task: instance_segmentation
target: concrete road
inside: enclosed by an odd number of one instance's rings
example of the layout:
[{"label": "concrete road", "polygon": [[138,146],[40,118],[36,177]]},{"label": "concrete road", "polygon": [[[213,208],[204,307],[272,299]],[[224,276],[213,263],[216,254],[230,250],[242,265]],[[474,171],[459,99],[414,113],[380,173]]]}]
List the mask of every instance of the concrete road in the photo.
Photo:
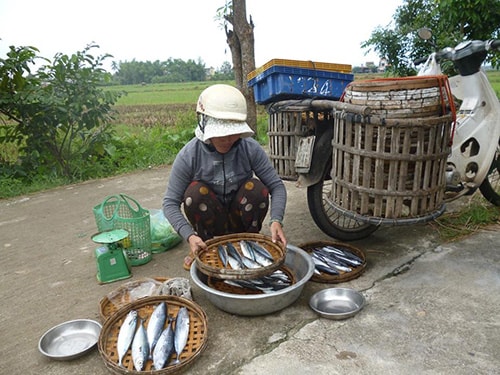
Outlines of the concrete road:
[{"label": "concrete road", "polygon": [[[214,307],[203,295],[200,289],[193,285],[194,299],[208,316],[208,344],[205,350],[185,372],[191,374],[422,374],[500,374],[500,234],[498,225],[454,243],[439,244],[435,228],[427,224],[399,227],[382,227],[368,238],[351,244],[363,250],[367,258],[367,270],[358,278],[347,283],[332,285],[308,282],[298,300],[283,310],[266,316],[244,317],[229,314]],[[184,243],[164,253],[155,254],[151,262],[132,268],[134,278],[101,286],[96,279],[95,245],[89,237],[97,231],[92,208],[109,195],[121,192],[130,195],[147,208],[160,208],[170,168],[165,167],[108,179],[98,180],[7,200],[0,201],[0,247],[2,254],[0,265],[1,298],[0,317],[0,374],[105,374],[110,373],[97,349],[82,357],[71,361],[53,361],[38,352],[38,339],[48,328],[68,320],[83,318],[99,320],[99,300],[125,282],[144,277],[190,277],[182,267],[182,260],[188,249]],[[314,292],[332,286],[347,286],[362,291],[368,303],[359,314],[349,320],[337,321],[321,318],[309,308],[308,301]],[[315,226],[307,208],[305,189],[296,187],[294,182],[286,182],[290,198],[284,223],[289,243],[296,245],[310,241],[332,240]]]}]

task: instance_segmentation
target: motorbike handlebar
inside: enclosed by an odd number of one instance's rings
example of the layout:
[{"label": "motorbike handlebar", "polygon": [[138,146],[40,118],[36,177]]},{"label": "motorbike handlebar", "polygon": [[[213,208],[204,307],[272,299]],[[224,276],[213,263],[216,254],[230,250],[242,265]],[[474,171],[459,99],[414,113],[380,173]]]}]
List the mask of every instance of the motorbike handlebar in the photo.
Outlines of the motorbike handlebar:
[{"label": "motorbike handlebar", "polygon": [[419,58],[413,61],[414,65],[418,65],[422,63],[427,62],[425,61],[429,58],[427,57],[421,57],[423,58]]},{"label": "motorbike handlebar", "polygon": [[[435,53],[435,57],[438,62],[443,59],[459,60],[465,57],[474,53],[487,51],[492,50],[500,50],[500,39],[495,39],[493,40],[485,41],[475,40],[473,41],[460,43],[459,45],[454,48],[447,47]],[[428,57],[421,57],[413,61],[414,65],[418,65],[425,62]]]},{"label": "motorbike handlebar", "polygon": [[490,49],[495,49],[500,50],[500,39],[495,39],[497,40],[493,40],[489,41],[489,45]]}]

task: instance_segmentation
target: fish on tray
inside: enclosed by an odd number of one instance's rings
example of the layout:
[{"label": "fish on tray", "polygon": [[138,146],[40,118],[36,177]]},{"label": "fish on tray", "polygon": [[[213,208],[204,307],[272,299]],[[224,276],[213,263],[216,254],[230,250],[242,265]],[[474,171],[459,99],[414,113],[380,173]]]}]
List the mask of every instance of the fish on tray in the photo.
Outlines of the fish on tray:
[{"label": "fish on tray", "polygon": [[315,265],[315,274],[326,273],[332,275],[339,275],[348,272],[352,272],[357,267],[363,265],[364,261],[358,256],[352,252],[346,249],[328,245],[325,246],[314,248],[310,254]]},{"label": "fish on tray", "polygon": [[[118,365],[123,367],[123,359],[131,347],[131,355],[134,368],[138,371],[142,371],[146,369],[147,362],[151,359],[153,368],[157,370],[180,363],[180,357],[188,342],[190,326],[190,320],[188,308],[184,306],[180,307],[175,318],[168,315],[167,302],[162,302],[154,307],[146,327],[143,325],[148,319],[140,319],[138,310],[131,310],[126,316],[119,330],[117,341]],[[176,359],[171,362],[171,358],[176,352]]]},{"label": "fish on tray", "polygon": [[168,320],[167,327],[162,332],[154,348],[153,353],[153,365],[156,370],[163,369],[168,362],[175,351],[174,346],[174,332],[171,319]]},{"label": "fish on tray", "polygon": [[272,265],[274,261],[272,254],[268,250],[261,246],[256,242],[253,241],[241,240],[239,244],[241,255],[232,242],[227,242],[225,245],[219,244],[217,250],[218,255],[223,265],[227,268],[228,266],[235,270],[248,269],[256,269],[267,266]]},{"label": "fish on tray", "polygon": [[246,280],[224,280],[225,284],[241,288],[246,288],[254,291],[258,291],[264,293],[272,293],[285,288],[291,285],[292,281],[288,275],[284,272],[280,270],[276,270],[271,274],[258,278]]},{"label": "fish on tray", "polygon": [[176,354],[176,359],[173,364],[176,364],[180,362],[180,356],[186,346],[189,334],[190,324],[189,312],[186,307],[182,306],[179,310],[175,320],[175,325],[174,346]]},{"label": "fish on tray", "polygon": [[118,335],[117,341],[118,365],[122,367],[122,361],[130,346],[134,337],[138,318],[138,314],[136,310],[131,310],[127,315],[120,328]]},{"label": "fish on tray", "polygon": [[142,371],[149,357],[149,346],[147,338],[147,334],[143,324],[142,319],[132,342],[132,356],[134,367],[137,371]]},{"label": "fish on tray", "polygon": [[160,302],[155,308],[149,320],[147,327],[147,339],[149,346],[149,355],[152,359],[153,350],[163,330],[166,321],[167,315],[167,307],[165,302]]}]

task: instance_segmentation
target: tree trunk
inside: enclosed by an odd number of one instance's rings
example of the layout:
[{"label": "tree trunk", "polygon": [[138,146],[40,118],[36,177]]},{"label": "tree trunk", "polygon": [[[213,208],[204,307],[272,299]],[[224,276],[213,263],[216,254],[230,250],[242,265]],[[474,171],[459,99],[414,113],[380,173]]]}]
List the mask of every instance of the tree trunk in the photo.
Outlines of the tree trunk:
[{"label": "tree trunk", "polygon": [[228,29],[227,24],[225,29],[228,45],[231,51],[236,85],[246,98],[247,104],[247,122],[257,136],[257,109],[254,97],[253,88],[248,87],[247,76],[251,71],[255,70],[255,64],[253,23],[250,16],[250,22],[247,22],[246,9],[246,0],[233,0],[232,12],[224,17],[232,26],[232,30]]}]

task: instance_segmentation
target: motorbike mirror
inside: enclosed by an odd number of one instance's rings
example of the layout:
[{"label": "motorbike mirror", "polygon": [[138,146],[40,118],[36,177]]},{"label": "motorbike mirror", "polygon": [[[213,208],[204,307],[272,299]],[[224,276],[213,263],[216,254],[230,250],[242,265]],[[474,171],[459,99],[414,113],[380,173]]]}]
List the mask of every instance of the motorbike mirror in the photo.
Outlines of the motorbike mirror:
[{"label": "motorbike mirror", "polygon": [[419,29],[418,30],[417,32],[419,37],[424,40],[428,40],[431,39],[432,35],[432,31],[428,28],[424,27]]}]

